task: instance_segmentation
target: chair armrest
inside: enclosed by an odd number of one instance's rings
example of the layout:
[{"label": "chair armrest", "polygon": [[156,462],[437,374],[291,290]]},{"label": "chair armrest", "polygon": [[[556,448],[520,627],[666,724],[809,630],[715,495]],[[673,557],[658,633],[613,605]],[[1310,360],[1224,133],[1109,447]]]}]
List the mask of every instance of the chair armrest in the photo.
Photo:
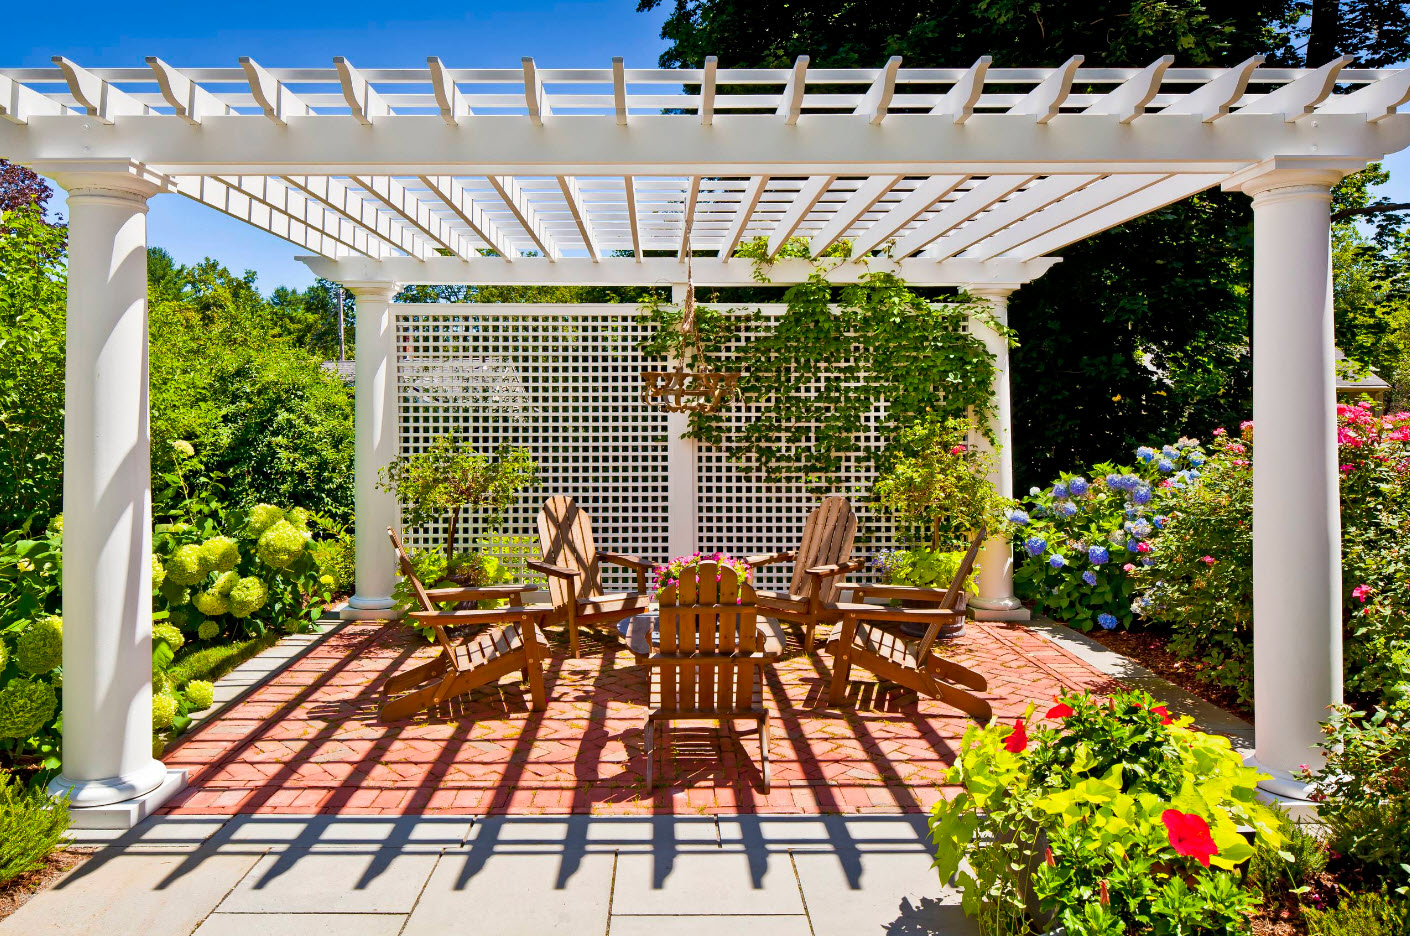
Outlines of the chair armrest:
[{"label": "chair armrest", "polygon": [[950,609],[936,608],[902,608],[850,602],[840,602],[830,606],[832,610],[851,618],[890,622],[923,621],[958,617],[962,616],[961,612]]},{"label": "chair armrest", "polygon": [[597,556],[599,560],[605,562],[641,571],[649,571],[653,570],[653,564],[645,561],[639,557],[612,553],[599,550]]},{"label": "chair armrest", "polygon": [[493,586],[467,587],[450,587],[427,590],[427,596],[434,601],[467,601],[501,599],[537,590],[532,585],[495,585]]},{"label": "chair armrest", "polygon": [[828,578],[851,573],[865,568],[865,560],[856,559],[841,563],[812,567],[805,570],[806,574],[820,578]]},{"label": "chair armrest", "polygon": [[770,555],[762,555],[750,556],[746,558],[746,562],[752,567],[756,567],[788,561],[796,559],[797,551],[788,551]]},{"label": "chair armrest", "polygon": [[943,601],[947,589],[912,586],[870,584],[858,584],[851,589],[854,599],[867,596],[890,599],[900,599],[930,602],[938,605]]},{"label": "chair armrest", "polygon": [[422,624],[431,626],[438,625],[453,626],[459,624],[482,623],[509,623],[515,621],[524,621],[537,620],[552,610],[545,606],[508,606],[503,608],[429,612],[423,611],[414,611],[407,613],[409,618]]},{"label": "chair armrest", "polygon": [[569,569],[538,560],[527,559],[525,563],[527,568],[558,578],[571,579],[583,576],[582,570]]}]

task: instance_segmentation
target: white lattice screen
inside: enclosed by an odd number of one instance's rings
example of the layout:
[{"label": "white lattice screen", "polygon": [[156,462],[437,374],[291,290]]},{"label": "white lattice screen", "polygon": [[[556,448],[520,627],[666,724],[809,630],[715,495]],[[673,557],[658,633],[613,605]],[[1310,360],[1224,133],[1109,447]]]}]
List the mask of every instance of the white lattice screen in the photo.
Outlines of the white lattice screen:
[{"label": "white lattice screen", "polygon": [[[769,485],[729,460],[727,449],[669,440],[666,413],[640,403],[640,372],[647,363],[633,348],[640,333],[632,305],[462,304],[397,304],[400,451],[421,452],[442,433],[455,432],[483,452],[508,444],[529,447],[540,466],[541,484],[523,495],[489,548],[522,571],[522,557],[538,557],[535,519],[545,496],[560,493],[573,495],[592,515],[598,546],[655,560],[668,558],[670,523],[692,526],[698,548],[741,556],[795,549],[806,517],[820,497],[805,484]],[[891,525],[866,511],[862,500],[872,478],[857,461],[832,490],[850,497],[860,516],[858,554],[868,554],[890,541]],[[694,456],[676,462],[694,467],[694,503],[670,507],[667,452],[670,444],[689,446]],[[444,525],[435,524],[409,531],[411,544],[425,546],[443,543]],[[472,516],[465,525],[461,546],[484,542],[482,525]],[[759,578],[767,588],[785,584],[792,567],[780,565]],[[631,585],[628,574],[607,565],[603,584],[609,588]],[[752,418],[753,408],[734,405],[728,418],[737,424]],[[783,306],[765,306],[765,316],[779,315]]]}]

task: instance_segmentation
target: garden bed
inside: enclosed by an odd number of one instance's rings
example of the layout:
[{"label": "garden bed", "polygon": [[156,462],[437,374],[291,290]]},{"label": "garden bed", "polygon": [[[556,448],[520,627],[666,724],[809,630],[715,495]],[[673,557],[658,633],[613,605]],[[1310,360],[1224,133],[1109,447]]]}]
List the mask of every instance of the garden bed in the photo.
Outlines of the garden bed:
[{"label": "garden bed", "polygon": [[1086,635],[1112,651],[1134,660],[1160,677],[1194,694],[1229,713],[1253,724],[1254,714],[1251,708],[1239,701],[1237,692],[1231,688],[1216,686],[1201,678],[1202,663],[1177,656],[1166,648],[1171,636],[1167,629],[1157,627],[1136,631],[1095,629]]},{"label": "garden bed", "polygon": [[42,868],[19,875],[0,885],[0,920],[4,920],[27,902],[36,894],[54,885],[63,875],[87,861],[99,848],[91,846],[72,846],[57,850],[44,858]]}]

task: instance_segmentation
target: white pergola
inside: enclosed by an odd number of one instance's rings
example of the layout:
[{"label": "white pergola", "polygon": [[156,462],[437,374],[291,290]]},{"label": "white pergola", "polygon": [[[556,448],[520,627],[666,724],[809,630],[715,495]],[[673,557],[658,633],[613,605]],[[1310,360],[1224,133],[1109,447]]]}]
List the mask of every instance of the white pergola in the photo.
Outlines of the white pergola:
[{"label": "white pergola", "polygon": [[[0,69],[0,155],[52,176],[68,191],[70,234],[64,503],[66,523],[63,789],[104,815],[139,817],[172,781],[150,754],[150,473],[147,411],[146,200],[176,192],[294,243],[314,270],[358,295],[356,411],[357,609],[378,614],[389,608],[394,566],[377,531],[396,521],[396,503],[372,484],[397,445],[393,293],[407,283],[682,285],[689,274],[697,285],[751,285],[751,262],[733,256],[741,242],[763,236],[772,256],[791,238],[804,238],[815,254],[846,238],[856,258],[897,269],[911,284],[965,286],[1005,317],[1008,294],[1050,269],[1062,247],[1217,185],[1250,194],[1255,218],[1254,404],[1259,436],[1254,499],[1256,759],[1276,792],[1299,794],[1295,766],[1317,760],[1318,722],[1341,695],[1339,535],[1329,243],[1329,189],[1345,175],[1410,143],[1410,117],[1396,111],[1410,96],[1410,72],[1351,69],[1345,57],[1314,70],[1262,68],[1258,57],[1229,68],[1173,68],[1169,55],[1143,68],[1004,68],[908,69],[895,57],[879,69],[811,69],[805,57],[786,69],[627,69],[619,58],[607,69],[453,68],[432,57],[422,69],[359,69],[340,57],[328,68],[267,68],[247,58],[231,68],[177,68],[154,57],[135,68],[87,68],[57,56],[52,68]],[[1008,543],[987,544],[979,605],[996,614],[1015,610]],[[1001,442],[997,486],[1011,494],[1007,349],[993,332],[982,334],[998,360],[996,436]],[[780,260],[770,274],[780,284],[806,277],[806,261]],[[830,274],[841,282],[864,269],[849,261]]]}]

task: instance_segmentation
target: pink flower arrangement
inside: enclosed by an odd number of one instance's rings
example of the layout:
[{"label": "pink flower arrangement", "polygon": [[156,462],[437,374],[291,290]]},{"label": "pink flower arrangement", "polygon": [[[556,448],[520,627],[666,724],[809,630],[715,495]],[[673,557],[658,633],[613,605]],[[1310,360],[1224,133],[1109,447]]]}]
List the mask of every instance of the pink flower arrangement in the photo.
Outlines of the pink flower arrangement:
[{"label": "pink flower arrangement", "polygon": [[966,451],[966,446],[962,444],[951,447],[949,454],[954,455],[963,455]]},{"label": "pink flower arrangement", "polygon": [[[744,559],[737,559],[722,553],[708,554],[697,552],[687,556],[676,557],[665,564],[655,566],[655,577],[653,591],[658,593],[666,588],[679,586],[682,577],[688,575],[693,581],[698,581],[698,569],[702,563],[714,563],[721,569],[727,568],[733,570],[740,581],[750,581],[753,568]],[[718,583],[723,577],[718,571],[715,578]],[[742,596],[736,598],[736,603],[741,603]]]},{"label": "pink flower arrangement", "polygon": [[1364,603],[1372,592],[1371,586],[1363,583],[1355,587],[1352,591],[1352,596],[1358,600]]},{"label": "pink flower arrangement", "polygon": [[1211,566],[1217,562],[1215,558],[1209,555],[1206,555],[1200,560],[1208,566]]}]

